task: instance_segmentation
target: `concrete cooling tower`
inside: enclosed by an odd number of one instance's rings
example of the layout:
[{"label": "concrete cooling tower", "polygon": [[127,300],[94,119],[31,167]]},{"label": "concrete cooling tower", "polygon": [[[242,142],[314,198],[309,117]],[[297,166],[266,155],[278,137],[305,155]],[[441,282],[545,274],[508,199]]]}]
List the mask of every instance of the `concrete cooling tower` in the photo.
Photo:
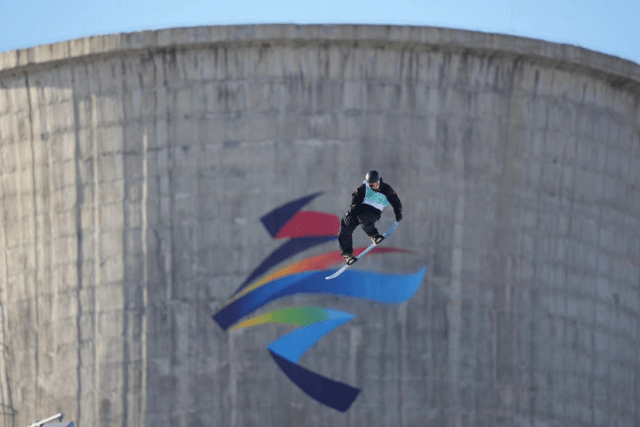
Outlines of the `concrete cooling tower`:
[{"label": "concrete cooling tower", "polygon": [[[515,37],[426,27],[254,25],[176,29],[94,37],[0,54],[0,427],[21,427],[61,412],[78,427],[244,426],[640,427],[640,65],[580,48]],[[340,221],[367,172],[376,169],[401,199],[403,219],[388,238],[335,280],[324,279],[343,265],[337,238]],[[385,207],[377,226],[381,234],[395,222],[393,206]],[[372,243],[360,227],[352,234],[356,253]]]}]

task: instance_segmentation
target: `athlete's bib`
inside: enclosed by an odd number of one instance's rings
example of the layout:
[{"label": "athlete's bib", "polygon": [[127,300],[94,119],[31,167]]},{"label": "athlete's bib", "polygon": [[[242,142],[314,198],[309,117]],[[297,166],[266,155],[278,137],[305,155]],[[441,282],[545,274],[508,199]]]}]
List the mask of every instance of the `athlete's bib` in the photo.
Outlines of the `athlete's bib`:
[{"label": "athlete's bib", "polygon": [[384,210],[382,209],[390,203],[387,198],[384,194],[374,191],[367,185],[366,180],[362,182],[365,184],[366,192],[365,197],[363,203],[370,205],[381,211]]}]

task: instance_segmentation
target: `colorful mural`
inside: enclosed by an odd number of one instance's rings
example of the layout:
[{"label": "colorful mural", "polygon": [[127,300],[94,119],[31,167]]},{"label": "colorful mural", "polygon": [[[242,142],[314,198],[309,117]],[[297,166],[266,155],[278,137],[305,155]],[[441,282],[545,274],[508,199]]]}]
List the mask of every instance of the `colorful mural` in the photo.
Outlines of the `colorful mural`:
[{"label": "colorful mural", "polygon": [[[235,330],[272,323],[296,324],[302,327],[268,344],[268,352],[286,376],[309,396],[321,403],[342,412],[347,411],[360,392],[359,389],[308,370],[298,364],[301,357],[324,336],[354,318],[353,314],[321,307],[294,307],[276,310],[239,322],[243,318],[271,302],[286,296],[301,294],[328,294],[385,303],[399,303],[409,300],[419,288],[426,273],[426,265],[416,272],[407,274],[387,274],[355,270],[350,270],[333,280],[325,280],[328,268],[345,263],[337,250],[314,256],[298,261],[260,278],[274,267],[301,252],[319,245],[336,240],[341,220],[337,216],[325,213],[299,210],[323,193],[316,193],[290,202],[264,215],[261,220],[270,235],[275,239],[289,239],[266,258],[245,280],[226,304],[212,317],[223,330]],[[414,253],[409,250],[384,246],[374,248],[369,254]],[[359,255],[365,247],[354,248],[354,255]]]}]

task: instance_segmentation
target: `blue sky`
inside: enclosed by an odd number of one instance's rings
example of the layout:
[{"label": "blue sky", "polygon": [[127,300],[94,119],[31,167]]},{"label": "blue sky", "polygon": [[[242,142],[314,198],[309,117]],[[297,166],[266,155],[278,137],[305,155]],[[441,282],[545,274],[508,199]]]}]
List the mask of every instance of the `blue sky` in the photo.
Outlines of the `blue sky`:
[{"label": "blue sky", "polygon": [[522,36],[578,46],[631,60],[640,65],[640,0],[446,0],[442,1],[422,0],[314,0],[184,0],[180,1],[160,0],[96,0],[0,0],[0,52],[94,35],[188,26],[269,23],[322,24],[337,23],[415,25],[446,27]]}]

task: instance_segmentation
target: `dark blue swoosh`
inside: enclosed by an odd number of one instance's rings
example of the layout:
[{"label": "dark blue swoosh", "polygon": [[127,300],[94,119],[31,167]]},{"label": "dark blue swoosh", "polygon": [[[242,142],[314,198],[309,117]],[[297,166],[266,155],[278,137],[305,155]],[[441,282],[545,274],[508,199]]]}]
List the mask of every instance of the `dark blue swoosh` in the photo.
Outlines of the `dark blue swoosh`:
[{"label": "dark blue swoosh", "polygon": [[287,376],[294,383],[307,394],[314,399],[341,412],[347,411],[360,392],[360,389],[355,388],[343,383],[335,381],[308,370],[280,356],[270,349],[269,351],[272,357],[281,369]]}]

